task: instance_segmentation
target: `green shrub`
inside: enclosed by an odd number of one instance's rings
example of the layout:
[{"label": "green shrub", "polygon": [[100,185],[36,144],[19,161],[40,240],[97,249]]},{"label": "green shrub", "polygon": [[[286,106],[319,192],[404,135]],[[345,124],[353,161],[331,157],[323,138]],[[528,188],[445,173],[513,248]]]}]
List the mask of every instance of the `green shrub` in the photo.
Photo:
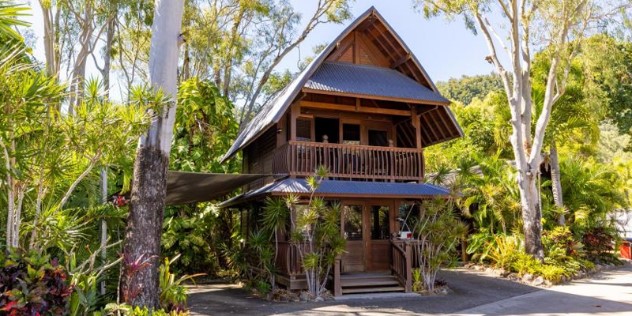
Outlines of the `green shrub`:
[{"label": "green shrub", "polygon": [[489,245],[490,249],[488,251],[489,255],[488,256],[492,262],[496,267],[506,269],[510,269],[512,264],[517,260],[517,256],[521,253],[522,249],[522,243],[520,238],[514,235],[499,235],[495,237],[495,242]]},{"label": "green shrub", "polygon": [[186,316],[191,315],[186,311],[166,311],[163,309],[153,310],[146,307],[133,307],[126,304],[121,304],[111,303],[106,305],[104,313],[95,313],[94,316],[101,315],[107,315],[130,316]]},{"label": "green shrub", "polygon": [[73,290],[68,281],[68,277],[63,267],[59,265],[56,259],[51,260],[48,255],[40,255],[34,252],[28,254],[18,253],[12,253],[5,257],[0,251],[0,259],[2,266],[0,277],[0,309],[3,315],[66,315],[68,311],[68,299]]},{"label": "green shrub", "polygon": [[569,276],[567,272],[566,272],[564,268],[556,265],[551,265],[543,264],[545,265],[540,265],[538,273],[540,275],[545,279],[550,281],[555,284],[560,283],[560,282],[564,276],[568,277]]},{"label": "green shrub", "polygon": [[180,257],[177,256],[170,260],[166,258],[159,268],[160,301],[160,304],[162,308],[168,311],[174,311],[178,312],[186,310],[187,291],[183,284],[184,281],[192,279],[195,277],[204,275],[205,274],[185,275],[177,279],[175,274],[171,272],[170,267]]},{"label": "green shrub", "polygon": [[584,247],[582,243],[577,241],[573,234],[568,226],[558,226],[551,230],[543,231],[542,240],[545,252],[549,257],[565,259],[567,256],[576,257],[584,256]]},{"label": "green shrub", "polygon": [[610,259],[606,257],[611,256],[614,247],[616,237],[615,233],[611,229],[604,227],[594,227],[584,232],[582,238],[588,257],[592,261],[599,262]]},{"label": "green shrub", "polygon": [[412,270],[412,275],[413,279],[412,290],[414,292],[420,292],[423,290],[423,286],[422,279],[421,270],[418,268]]},{"label": "green shrub", "polygon": [[458,219],[454,212],[455,207],[453,199],[446,200],[437,199],[432,201],[424,201],[418,221],[413,230],[413,235],[418,241],[414,245],[421,275],[421,279],[424,289],[432,293],[435,288],[435,284],[437,273],[449,260],[452,252],[455,248],[460,238],[466,231],[465,225]]},{"label": "green shrub", "polygon": [[489,252],[494,247],[495,243],[495,237],[488,229],[484,228],[480,228],[478,232],[470,235],[468,238],[468,245],[466,250],[467,254],[471,255],[472,261],[484,262],[484,261],[488,260]]},{"label": "green shrub", "polygon": [[541,268],[541,263],[530,255],[523,252],[518,252],[515,256],[513,261],[510,266],[510,270],[522,275],[529,273],[529,274],[536,275]]}]

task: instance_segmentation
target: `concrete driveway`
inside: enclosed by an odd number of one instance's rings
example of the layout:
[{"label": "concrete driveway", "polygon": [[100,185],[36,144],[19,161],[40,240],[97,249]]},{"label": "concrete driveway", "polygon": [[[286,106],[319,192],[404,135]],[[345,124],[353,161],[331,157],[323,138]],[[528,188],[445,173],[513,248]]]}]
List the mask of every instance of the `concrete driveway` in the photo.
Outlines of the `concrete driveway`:
[{"label": "concrete driveway", "polygon": [[203,285],[191,288],[189,299],[189,304],[193,315],[346,315],[361,316],[384,315],[571,315],[632,315],[632,264],[614,270],[603,272],[588,279],[575,281],[570,284],[544,289],[516,283],[485,273],[462,269],[443,271],[439,277],[446,280],[453,292],[444,296],[423,296],[401,293],[366,295],[347,295],[333,301],[313,303],[272,303],[253,297],[235,285],[218,284],[214,285]]}]

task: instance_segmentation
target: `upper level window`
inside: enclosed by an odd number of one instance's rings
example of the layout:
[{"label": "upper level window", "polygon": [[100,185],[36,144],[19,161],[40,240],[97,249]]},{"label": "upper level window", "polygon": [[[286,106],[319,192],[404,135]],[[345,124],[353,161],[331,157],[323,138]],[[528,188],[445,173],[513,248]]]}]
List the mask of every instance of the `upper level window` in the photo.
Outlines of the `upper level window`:
[{"label": "upper level window", "polygon": [[360,130],[360,125],[356,124],[343,124],[343,142],[344,144],[348,144],[359,145],[360,143],[360,139],[361,135]]},{"label": "upper level window", "polygon": [[389,146],[388,138],[388,134],[387,131],[379,130],[369,130],[368,133],[368,142],[370,146]]},{"label": "upper level window", "polygon": [[307,118],[298,118],[296,121],[296,134],[297,140],[302,141],[311,141],[312,139],[312,123],[311,119]]}]

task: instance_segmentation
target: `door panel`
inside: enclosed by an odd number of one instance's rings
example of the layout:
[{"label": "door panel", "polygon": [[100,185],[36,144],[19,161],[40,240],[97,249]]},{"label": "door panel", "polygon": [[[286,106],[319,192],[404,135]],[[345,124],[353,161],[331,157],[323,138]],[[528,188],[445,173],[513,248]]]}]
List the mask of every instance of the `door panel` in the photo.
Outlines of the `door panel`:
[{"label": "door panel", "polygon": [[390,226],[391,207],[387,205],[371,205],[366,208],[369,216],[370,236],[367,244],[366,255],[367,259],[366,263],[368,271],[387,271],[390,267],[391,256],[390,237]]},{"label": "door panel", "polygon": [[365,259],[364,222],[363,205],[345,205],[342,210],[343,234],[347,241],[346,244],[346,252],[342,256],[342,272],[358,272],[365,271]]},{"label": "door panel", "polygon": [[391,256],[390,237],[393,226],[391,218],[393,217],[391,203],[376,203],[356,202],[356,203],[344,205],[342,215],[343,234],[347,241],[346,248],[346,253],[342,255],[342,272],[381,271],[387,271],[390,267]]}]

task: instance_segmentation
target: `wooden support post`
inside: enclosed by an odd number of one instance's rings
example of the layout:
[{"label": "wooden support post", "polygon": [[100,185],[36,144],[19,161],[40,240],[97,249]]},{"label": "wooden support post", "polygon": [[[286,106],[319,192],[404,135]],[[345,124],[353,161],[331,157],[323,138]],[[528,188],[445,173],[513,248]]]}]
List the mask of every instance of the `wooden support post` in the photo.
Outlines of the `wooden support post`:
[{"label": "wooden support post", "polygon": [[424,168],[422,155],[423,147],[421,136],[421,126],[420,115],[418,115],[418,111],[416,107],[411,108],[411,123],[415,129],[416,147],[418,151],[418,170],[419,182],[423,182],[423,166]]},{"label": "wooden support post", "polygon": [[290,140],[295,141],[296,141],[297,123],[298,116],[300,115],[300,106],[299,102],[296,102],[291,105],[291,110],[290,116],[291,114],[290,121]]},{"label": "wooden support post", "polygon": [[405,256],[406,264],[406,272],[405,270],[406,275],[405,292],[412,292],[412,247],[411,245],[408,241],[404,243]]},{"label": "wooden support post", "polygon": [[341,259],[339,255],[335,260],[334,267],[334,296],[341,296],[342,294],[342,287],[340,273],[341,275]]}]

